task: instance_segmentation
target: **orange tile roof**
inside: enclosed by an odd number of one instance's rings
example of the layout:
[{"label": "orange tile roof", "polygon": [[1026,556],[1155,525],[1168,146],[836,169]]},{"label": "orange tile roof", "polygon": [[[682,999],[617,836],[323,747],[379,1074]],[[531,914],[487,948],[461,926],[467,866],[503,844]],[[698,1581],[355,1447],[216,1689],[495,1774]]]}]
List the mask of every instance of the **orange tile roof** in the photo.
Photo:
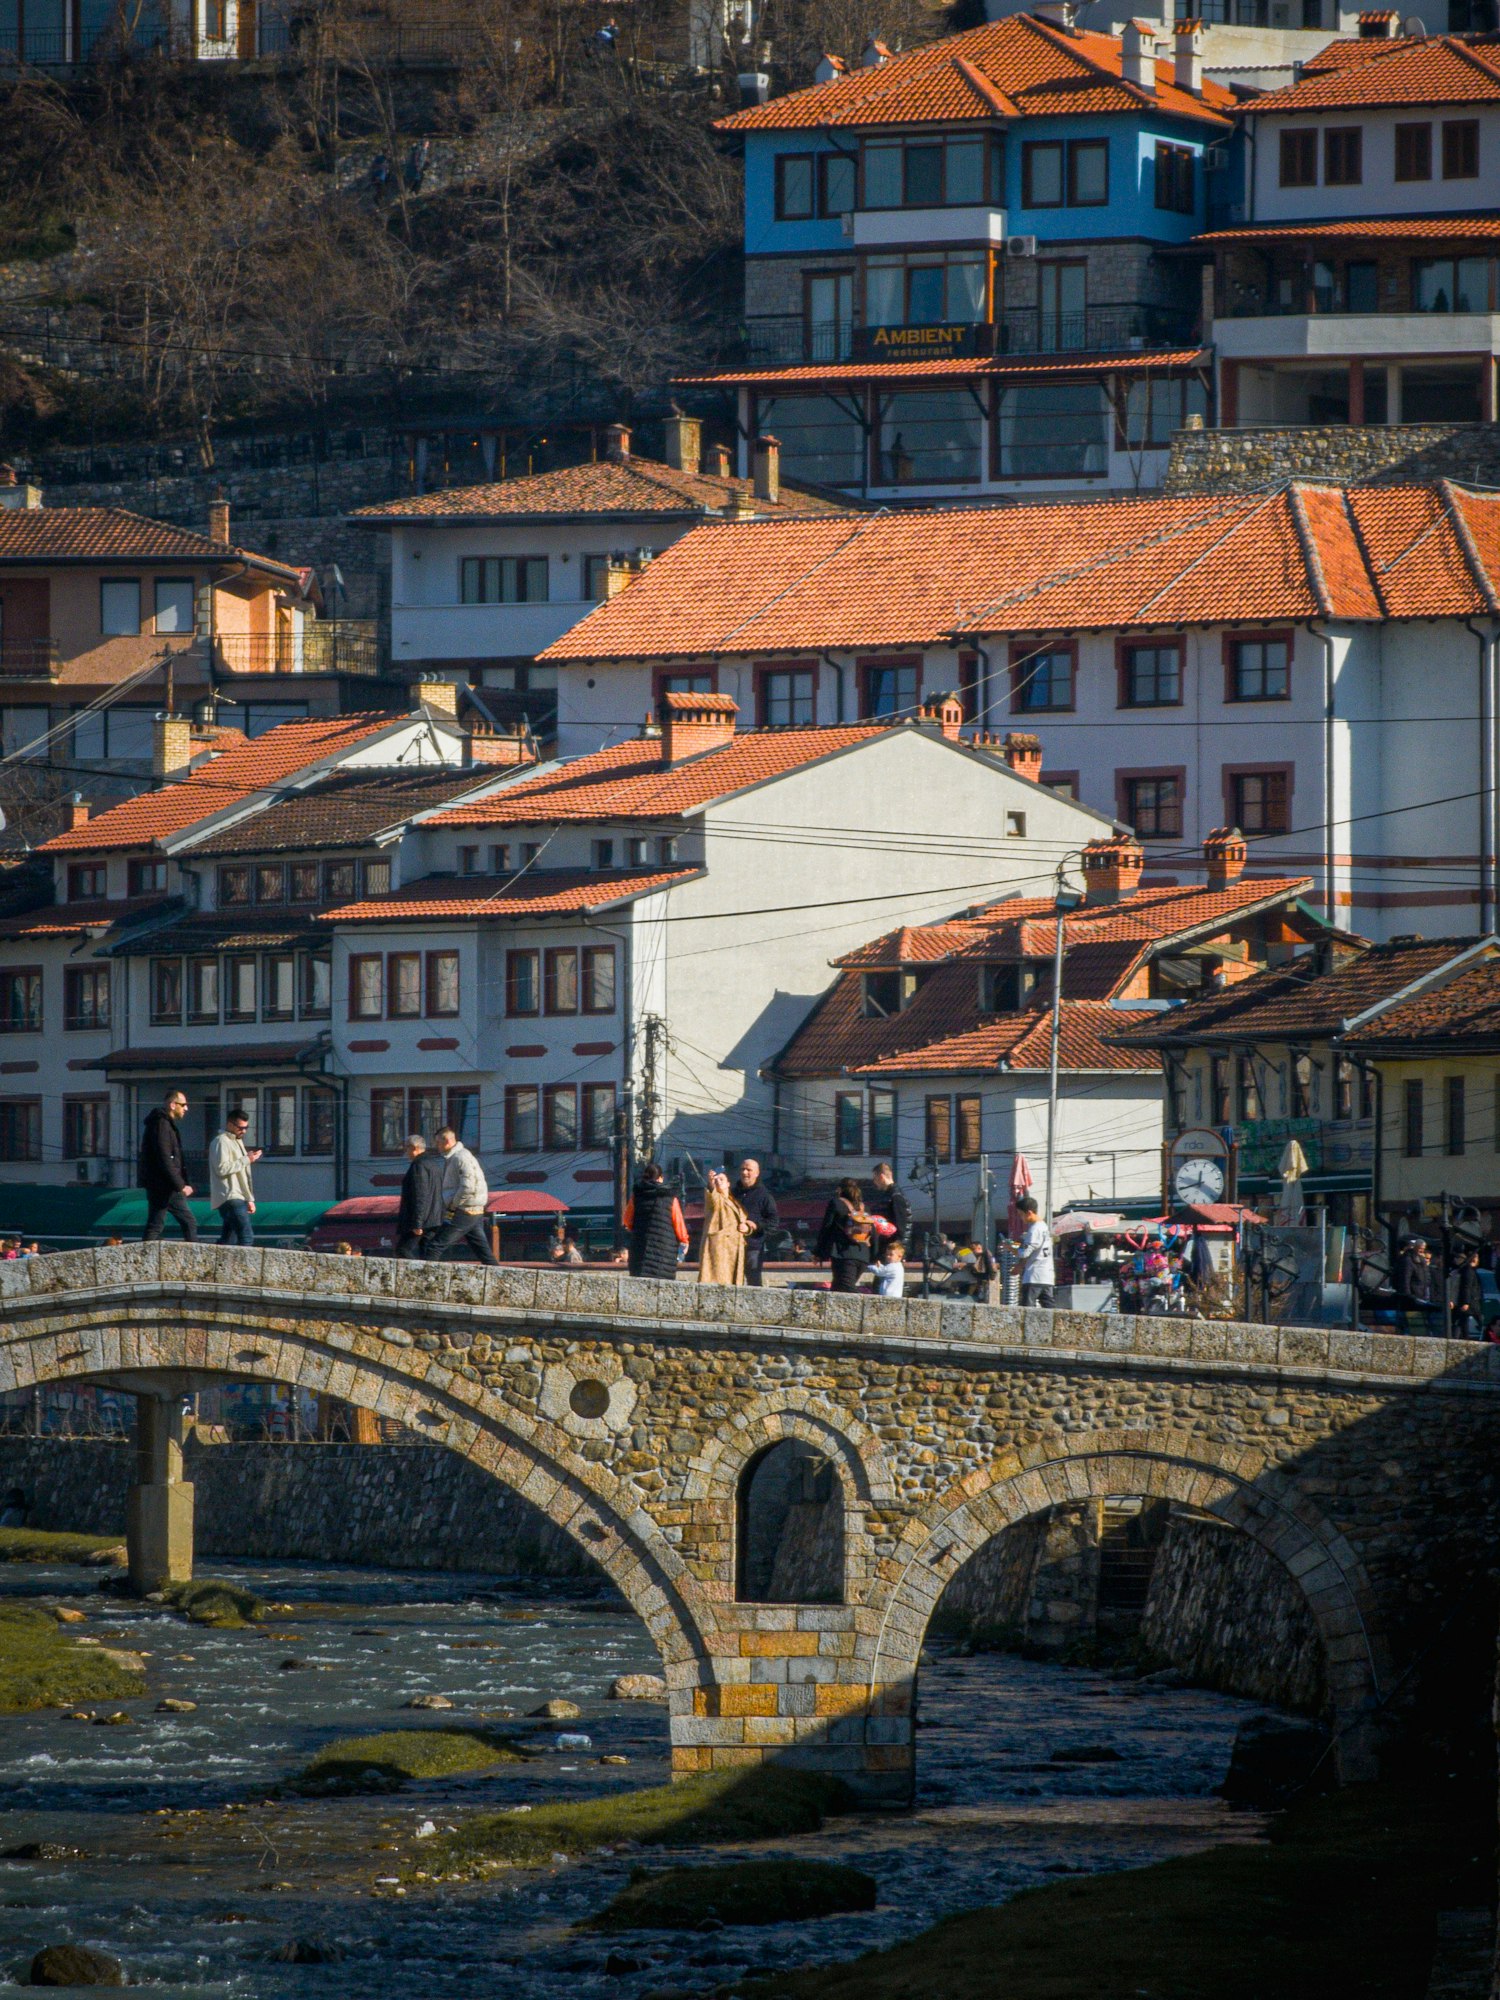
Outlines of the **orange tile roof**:
[{"label": "orange tile roof", "polygon": [[[1051,1051],[1051,1007],[1018,1015],[993,1017],[969,1029],[913,1050],[893,1052],[867,1063],[851,1065],[851,1073],[874,1076],[914,1073],[989,1071],[1001,1065],[1011,1071],[1049,1071]],[[1108,1070],[1155,1073],[1162,1065],[1155,1051],[1128,1049],[1113,1045],[1105,1037],[1116,1030],[1153,1017],[1154,1010],[1123,1010],[1107,1002],[1065,999],[1059,1016],[1059,1067],[1067,1072]]]},{"label": "orange tile roof", "polygon": [[1429,104],[1466,104],[1500,99],[1500,37],[1443,35],[1423,38],[1369,39],[1335,45],[1305,65],[1298,82],[1247,101],[1241,108],[1246,114]]},{"label": "orange tile roof", "polygon": [[[622,460],[608,459],[494,483],[454,488],[401,498],[354,510],[349,519],[374,526],[411,521],[453,524],[473,521],[585,515],[697,515],[728,512],[743,496],[754,500],[753,481],[678,470],[664,463],[630,456]],[[836,512],[838,504],[783,484],[779,503],[773,508],[756,501],[757,510],[780,515]]]},{"label": "orange tile roof", "polygon": [[423,920],[511,918],[600,911],[701,876],[702,869],[680,868],[649,871],[548,871],[532,869],[518,875],[487,877],[431,877],[416,881],[387,896],[360,901],[321,913],[320,922],[386,923]]},{"label": "orange tile roof", "polygon": [[1500,236],[1500,214],[1473,214],[1432,217],[1340,219],[1321,222],[1249,226],[1208,232],[1193,239],[1199,245],[1249,243],[1271,248],[1278,240],[1332,240],[1378,238],[1401,240],[1492,240]]},{"label": "orange tile roof", "polygon": [[1038,116],[1140,113],[1144,108],[1227,128],[1236,100],[1231,92],[1206,78],[1201,98],[1176,86],[1172,62],[1157,62],[1154,92],[1122,79],[1120,42],[1113,37],[1083,32],[1069,34],[1023,13],[913,48],[873,68],[858,67],[835,79],[741,111],[716,122],[719,130],[735,131],[884,126],[934,122],[948,123]]},{"label": "orange tile roof", "polygon": [[1056,356],[1043,360],[950,357],[923,361],[861,363],[850,362],[801,364],[774,368],[749,367],[674,378],[683,385],[739,384],[769,386],[790,382],[902,381],[946,377],[1068,377],[1079,374],[1160,372],[1190,368],[1205,362],[1209,350],[1192,348],[1148,354],[1129,352],[1101,358]]},{"label": "orange tile roof", "polygon": [[511,783],[488,797],[431,814],[422,822],[429,826],[545,825],[565,821],[672,818],[829,756],[883,733],[887,725],[873,724],[740,731],[730,742],[669,767],[662,762],[662,745],[659,739],[633,740],[569,762],[530,779]]},{"label": "orange tile roof", "polygon": [[1445,481],[1430,487],[1343,488],[1294,482],[1271,493],[1146,497],[1038,506],[921,509],[815,521],[704,525],[655,558],[641,577],[544,650],[543,660],[621,660],[749,656],[839,648],[933,645],[968,633],[1140,629],[1334,616],[1347,619],[1492,615],[1500,573],[1500,495],[1471,492]]},{"label": "orange tile roof", "polygon": [[298,578],[299,572],[290,566],[184,529],[120,509],[100,507],[60,508],[0,508],[0,563],[91,563],[105,561],[244,561],[286,578]]},{"label": "orange tile roof", "polygon": [[[1339,1039],[1363,1054],[1384,1050],[1416,1056],[1474,1049],[1475,1053],[1500,1047],[1500,965],[1491,954],[1445,982],[1377,1015],[1373,1020]],[[1453,940],[1454,955],[1464,946]]]},{"label": "orange tile roof", "polygon": [[395,715],[366,713],[289,722],[198,765],[190,777],[127,800],[42,844],[41,852],[89,851],[148,845],[253,797],[262,788],[279,782],[405,720]]}]

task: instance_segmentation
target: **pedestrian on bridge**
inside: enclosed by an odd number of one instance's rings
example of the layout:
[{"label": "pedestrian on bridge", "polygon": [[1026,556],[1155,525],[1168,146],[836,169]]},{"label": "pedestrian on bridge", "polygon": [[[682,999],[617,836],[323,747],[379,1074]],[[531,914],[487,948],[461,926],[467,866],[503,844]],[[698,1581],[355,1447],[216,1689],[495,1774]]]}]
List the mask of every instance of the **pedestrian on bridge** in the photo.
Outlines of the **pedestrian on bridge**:
[{"label": "pedestrian on bridge", "polygon": [[210,1204],[221,1217],[220,1245],[250,1246],[253,1242],[252,1218],[255,1208],[252,1177],[252,1164],[262,1156],[261,1149],[247,1149],[245,1142],[250,1120],[244,1109],[236,1108],[227,1115],[224,1128],[210,1146]]},{"label": "pedestrian on bridge", "polygon": [[840,1182],[826,1208],[817,1244],[818,1257],[829,1260],[831,1271],[830,1290],[845,1293],[857,1291],[864,1272],[871,1260],[873,1238],[876,1232],[865,1208],[862,1189],[856,1180],[849,1178]]},{"label": "pedestrian on bridge", "polygon": [[459,1139],[454,1128],[444,1127],[436,1134],[436,1148],[443,1158],[442,1200],[448,1221],[428,1239],[430,1260],[442,1261],[451,1250],[466,1245],[481,1264],[498,1264],[485,1226],[489,1199],[488,1185],[478,1159]]},{"label": "pedestrian on bridge", "polygon": [[1021,1257],[1020,1288],[1022,1305],[1050,1308],[1054,1305],[1055,1265],[1052,1233],[1049,1224],[1040,1218],[1037,1200],[1028,1194],[1017,1203],[1022,1229],[1016,1246]]},{"label": "pedestrian on bridge", "polygon": [[740,1163],[739,1174],[733,1190],[734,1197],[750,1226],[750,1233],[744,1238],[745,1258],[744,1283],[757,1287],[763,1284],[763,1267],[771,1231],[779,1229],[779,1212],[774,1197],[762,1181],[759,1162],[748,1157]]},{"label": "pedestrian on bridge", "polygon": [[402,1180],[398,1211],[395,1255],[401,1260],[430,1260],[434,1254],[432,1247],[447,1218],[443,1194],[445,1162],[437,1152],[429,1150],[422,1134],[411,1134],[404,1147],[409,1163]]},{"label": "pedestrian on bridge", "polygon": [[680,1246],[685,1251],[689,1238],[679,1201],[665,1183],[661,1167],[651,1161],[643,1169],[622,1217],[624,1227],[629,1234],[628,1269],[630,1275],[676,1280]]},{"label": "pedestrian on bridge", "polygon": [[751,1225],[733,1194],[726,1173],[710,1170],[706,1181],[700,1248],[700,1282],[739,1285],[746,1281],[746,1241]]},{"label": "pedestrian on bridge", "polygon": [[179,1126],[188,1109],[188,1100],[182,1089],[173,1089],[145,1120],[138,1158],[138,1183],[147,1195],[148,1214],[142,1240],[155,1241],[162,1237],[168,1213],[177,1221],[186,1241],[197,1241],[197,1223],[188,1204],[194,1189],[186,1182]]}]

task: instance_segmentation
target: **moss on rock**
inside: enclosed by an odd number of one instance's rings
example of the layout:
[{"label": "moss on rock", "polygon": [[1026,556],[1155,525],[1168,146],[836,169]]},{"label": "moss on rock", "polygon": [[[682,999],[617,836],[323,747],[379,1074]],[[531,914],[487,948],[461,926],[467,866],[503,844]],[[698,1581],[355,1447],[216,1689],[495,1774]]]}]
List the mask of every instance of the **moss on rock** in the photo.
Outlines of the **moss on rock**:
[{"label": "moss on rock", "polygon": [[105,1647],[77,1645],[49,1611],[32,1605],[0,1603],[0,1712],[19,1712],[55,1705],[70,1705],[96,1699],[127,1699],[144,1694],[144,1674],[124,1666]]},{"label": "moss on rock", "polygon": [[239,1629],[260,1619],[267,1608],[264,1602],[251,1592],[220,1579],[203,1578],[167,1584],[163,1593],[169,1605],[193,1623],[221,1629]]},{"label": "moss on rock", "polygon": [[453,1776],[499,1764],[528,1761],[528,1754],[511,1740],[489,1731],[451,1728],[424,1728],[392,1731],[334,1741],[318,1752],[290,1788],[304,1793],[375,1792],[397,1788],[409,1780]]},{"label": "moss on rock", "polygon": [[0,1528],[0,1562],[23,1562],[49,1564],[93,1563],[108,1559],[123,1563],[127,1556],[122,1536],[105,1536],[23,1528]]},{"label": "moss on rock", "polygon": [[607,1931],[646,1929],[694,1930],[711,1920],[726,1926],[782,1924],[807,1921],[844,1912],[873,1910],[877,1900],[875,1878],[855,1868],[810,1860],[767,1859],[655,1872],[636,1870],[628,1886],[602,1911],[580,1928]]}]

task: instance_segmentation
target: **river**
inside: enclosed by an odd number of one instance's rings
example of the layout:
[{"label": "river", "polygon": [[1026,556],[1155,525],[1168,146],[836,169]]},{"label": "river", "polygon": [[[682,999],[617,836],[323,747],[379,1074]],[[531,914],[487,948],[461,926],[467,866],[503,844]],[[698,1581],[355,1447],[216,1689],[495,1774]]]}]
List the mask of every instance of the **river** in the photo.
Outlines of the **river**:
[{"label": "river", "polygon": [[[614,1600],[498,1589],[493,1579],[462,1575],[216,1563],[212,1569],[284,1608],[241,1632],[194,1628],[160,1609],[100,1595],[88,1571],[0,1570],[0,1593],[60,1597],[88,1612],[87,1634],[150,1654],[147,1698],[91,1707],[129,1712],[129,1726],[93,1727],[50,1711],[0,1719],[1,1846],[45,1841],[83,1850],[79,1860],[0,1861],[0,1991],[49,1942],[84,1942],[121,1958],[130,1979],[174,1995],[259,2000],[309,1992],[335,2000],[456,2000],[502,1992],[510,2000],[635,2000],[659,1987],[706,1995],[744,1971],[843,1957],[914,1934],[946,1913],[990,1902],[1063,1873],[1127,1867],[1258,1833],[1258,1822],[1215,1798],[1236,1729],[1253,1705],[1208,1692],[1160,1687],[1005,1657],[934,1653],[922,1668],[916,1810],[838,1819],[817,1835],[766,1844],[759,1852],[852,1861],[878,1879],[878,1910],[806,1926],[601,1939],[570,1930],[624,1884],[631,1859],[611,1855],[501,1875],[477,1886],[396,1884],[390,1877],[421,1865],[420,1826],[450,1826],[461,1812],[661,1782],[668,1770],[665,1708],[605,1698],[615,1675],[660,1668],[643,1626]],[[273,1800],[266,1793],[337,1736],[521,1714],[555,1696],[578,1703],[588,1751],[557,1749],[558,1725],[519,1724],[541,1758],[369,1799]],[[1053,1754],[1089,1745],[1118,1751],[1118,1762],[1052,1763]],[[452,1714],[410,1713],[403,1704],[424,1692],[452,1700]],[[300,1940],[323,1956],[316,1966],[285,1961]],[[195,1701],[192,1714],[156,1713],[165,1696]]]}]

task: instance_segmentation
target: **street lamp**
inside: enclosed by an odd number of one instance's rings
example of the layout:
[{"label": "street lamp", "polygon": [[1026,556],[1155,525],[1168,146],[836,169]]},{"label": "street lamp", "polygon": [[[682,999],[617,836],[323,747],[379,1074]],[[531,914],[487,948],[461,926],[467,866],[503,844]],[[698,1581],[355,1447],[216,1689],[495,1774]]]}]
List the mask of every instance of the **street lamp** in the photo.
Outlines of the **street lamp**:
[{"label": "street lamp", "polygon": [[1054,901],[1055,925],[1046,1156],[1044,1187],[1044,1213],[1049,1230],[1052,1224],[1059,1073],[1061,1006],[1066,915],[1084,902],[1083,893],[1070,887],[1065,880],[1068,863],[1082,858],[1081,852],[1063,856],[1057,865]]}]

